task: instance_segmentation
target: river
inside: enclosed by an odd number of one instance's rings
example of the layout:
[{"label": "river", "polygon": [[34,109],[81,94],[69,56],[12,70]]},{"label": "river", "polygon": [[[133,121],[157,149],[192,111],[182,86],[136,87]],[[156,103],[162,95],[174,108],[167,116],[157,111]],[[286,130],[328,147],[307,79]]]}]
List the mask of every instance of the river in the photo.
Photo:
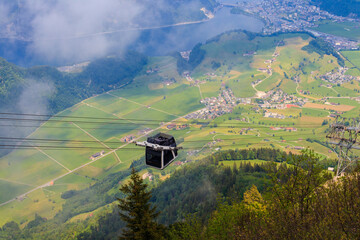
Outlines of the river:
[{"label": "river", "polygon": [[[237,29],[241,29],[259,33],[263,27],[263,23],[259,20],[249,16],[234,14],[230,14],[230,8],[225,7],[216,12],[215,17],[205,22],[199,23],[175,26],[144,30],[127,30],[137,35],[137,40],[132,42],[128,48],[139,51],[147,55],[153,56],[166,55],[175,51],[191,50],[198,42],[203,42],[224,32]],[[32,51],[29,46],[31,46],[31,42],[27,42],[16,40],[0,39],[0,56],[16,64],[24,66],[39,65],[61,65],[72,64],[80,61],[93,60],[91,59],[80,59],[56,61],[43,58],[38,56],[36,52]],[[111,33],[105,33],[106,37],[114,41],[121,40],[124,35],[124,31],[115,32]],[[115,54],[123,50],[115,44],[115,45],[104,54],[108,55]],[[84,37],[80,38],[63,40],[68,42],[70,46],[75,41],[84,41]],[[99,33],[92,36],[88,36],[89,38],[94,37],[98,37]]]}]

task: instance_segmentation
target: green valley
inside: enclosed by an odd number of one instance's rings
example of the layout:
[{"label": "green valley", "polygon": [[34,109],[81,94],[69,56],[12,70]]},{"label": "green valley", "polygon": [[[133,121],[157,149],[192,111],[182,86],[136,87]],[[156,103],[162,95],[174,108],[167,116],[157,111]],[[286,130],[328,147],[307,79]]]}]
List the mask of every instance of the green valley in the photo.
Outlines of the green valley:
[{"label": "green valley", "polygon": [[[259,158],[250,149],[266,148],[280,152],[296,154],[307,148],[314,149],[324,162],[323,167],[335,167],[337,155],[332,147],[326,143],[326,136],[330,122],[340,113],[347,117],[358,117],[360,110],[360,77],[351,70],[359,67],[357,52],[341,52],[345,59],[320,44],[314,44],[315,38],[305,33],[276,34],[267,36],[241,31],[231,31],[209,40],[204,44],[197,46],[188,63],[192,66],[179,71],[179,56],[145,57],[135,54],[120,60],[107,59],[92,63],[81,72],[74,75],[61,73],[54,70],[19,69],[10,76],[16,81],[21,82],[21,76],[59,76],[63,81],[81,84],[73,91],[76,100],[68,102],[67,89],[57,88],[57,95],[51,101],[53,110],[58,113],[27,137],[37,139],[63,139],[55,145],[59,147],[78,147],[74,149],[52,149],[53,142],[40,143],[44,146],[15,150],[0,159],[0,191],[5,194],[0,195],[0,226],[13,220],[24,227],[34,219],[35,213],[47,219],[69,224],[75,229],[86,221],[91,223],[93,215],[100,216],[111,212],[110,206],[117,200],[119,184],[127,181],[131,166],[138,166],[141,176],[153,175],[153,180],[145,179],[154,189],[163,181],[173,175],[180,181],[188,181],[179,174],[184,165],[199,164],[194,162],[223,151],[236,149],[249,151],[244,159],[234,159],[231,155],[222,162],[223,166],[246,165],[251,160],[250,166],[263,164],[269,159]],[[158,132],[163,132],[173,135],[183,148],[175,162],[163,171],[147,168],[144,164],[144,149],[136,146],[130,141],[141,141]],[[258,176],[243,176],[249,183],[241,188],[242,195],[252,181],[258,182],[264,189],[267,182],[260,171]],[[179,215],[168,205],[170,219],[175,221],[197,211],[195,206]],[[209,166],[206,170],[219,179],[224,174]],[[211,202],[206,202],[201,208],[214,207],[216,196],[211,195]],[[155,201],[166,207],[163,198]],[[85,88],[89,78],[93,87]],[[95,158],[91,156],[101,151],[105,152]],[[170,190],[162,189],[158,195]],[[123,72],[130,68],[129,75]],[[65,87],[72,89],[70,83]]]}]

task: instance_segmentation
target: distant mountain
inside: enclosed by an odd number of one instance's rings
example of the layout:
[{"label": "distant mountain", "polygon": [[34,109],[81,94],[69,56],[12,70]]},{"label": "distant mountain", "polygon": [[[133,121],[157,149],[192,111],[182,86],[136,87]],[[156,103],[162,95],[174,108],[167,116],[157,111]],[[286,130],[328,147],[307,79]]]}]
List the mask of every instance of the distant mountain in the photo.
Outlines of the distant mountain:
[{"label": "distant mountain", "polygon": [[360,2],[356,0],[313,0],[313,3],[318,6],[323,10],[325,10],[333,14],[346,17],[351,16],[359,18],[360,16]]}]

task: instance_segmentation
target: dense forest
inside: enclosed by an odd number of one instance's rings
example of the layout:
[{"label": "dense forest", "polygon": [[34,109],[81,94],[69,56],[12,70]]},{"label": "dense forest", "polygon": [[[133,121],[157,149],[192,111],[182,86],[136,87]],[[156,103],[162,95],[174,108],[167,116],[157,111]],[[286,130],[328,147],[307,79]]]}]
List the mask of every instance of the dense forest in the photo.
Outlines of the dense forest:
[{"label": "dense forest", "polygon": [[323,10],[325,10],[336,15],[343,16],[345,17],[355,15],[353,16],[360,17],[360,2],[357,0],[312,0],[313,3],[318,6]]},{"label": "dense forest", "polygon": [[[160,212],[158,222],[164,226],[163,239],[320,239],[357,239],[360,235],[359,227],[360,209],[360,178],[358,172],[360,168],[355,168],[344,177],[332,180],[333,175],[325,170],[324,160],[307,149],[302,155],[295,155],[268,148],[233,150],[219,152],[177,170],[166,180],[153,185],[151,202]],[[11,239],[117,239],[125,225],[120,219],[117,205],[107,205],[100,214],[79,222],[68,221],[71,217],[81,213],[87,213],[105,204],[114,202],[117,197],[123,197],[119,190],[116,194],[108,194],[110,189],[120,187],[119,183],[130,175],[130,169],[121,173],[112,174],[87,189],[62,193],[62,198],[66,199],[63,209],[52,219],[47,220],[38,215],[22,229],[14,222],[8,222],[0,229],[0,237]],[[145,168],[143,158],[131,164],[138,170]],[[261,159],[266,162],[259,164],[248,162],[235,162],[239,160]],[[231,166],[224,166],[224,160],[234,162]],[[103,196],[101,202],[96,202],[95,197]]]},{"label": "dense forest", "polygon": [[[206,222],[217,205],[218,195],[230,202],[241,199],[244,192],[254,184],[258,187],[261,192],[265,191],[270,183],[270,179],[266,176],[266,168],[264,164],[242,164],[238,166],[226,167],[222,166],[221,161],[227,158],[229,154],[237,154],[247,159],[264,156],[264,160],[271,160],[271,156],[278,156],[277,161],[283,161],[290,156],[278,150],[270,149],[251,149],[247,150],[237,150],[220,153],[189,165],[175,172],[169,179],[162,182],[154,188],[151,201],[161,212],[158,222],[168,225],[180,221],[190,214],[197,214],[202,222]],[[119,173],[111,174],[90,187],[79,191],[72,190],[63,193],[62,198],[66,200],[61,211],[52,219],[46,220],[39,215],[22,230],[16,222],[10,222],[5,224],[0,232],[0,236],[14,236],[14,239],[62,239],[68,236],[76,235],[78,239],[111,239],[119,235],[124,224],[119,218],[117,209],[112,207],[99,216],[77,223],[67,221],[75,215],[90,212],[100,207],[115,201],[117,197],[122,197],[121,193],[109,194],[110,189],[119,188],[119,183],[130,175],[130,169]],[[130,168],[134,167],[139,171],[145,168],[144,159],[140,159],[133,163]]]},{"label": "dense forest", "polygon": [[189,60],[187,61],[177,52],[172,55],[177,59],[177,68],[178,72],[180,75],[184,73],[183,72],[187,71],[191,71],[190,72],[196,68],[203,60],[205,58],[206,52],[206,51],[201,48],[203,44],[199,43],[196,45],[195,45],[191,52],[189,56]]}]

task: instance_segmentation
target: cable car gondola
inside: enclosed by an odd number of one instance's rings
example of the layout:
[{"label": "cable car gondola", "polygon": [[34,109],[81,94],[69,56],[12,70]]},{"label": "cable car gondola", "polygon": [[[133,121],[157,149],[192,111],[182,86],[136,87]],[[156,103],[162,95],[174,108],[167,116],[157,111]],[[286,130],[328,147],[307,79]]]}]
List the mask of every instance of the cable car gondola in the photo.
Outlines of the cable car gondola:
[{"label": "cable car gondola", "polygon": [[159,133],[154,136],[147,138],[147,141],[141,142],[135,142],[136,145],[146,147],[146,165],[156,168],[161,169],[161,170],[167,167],[178,155],[177,150],[182,149],[182,147],[177,147],[176,142],[173,136],[163,133]]}]

